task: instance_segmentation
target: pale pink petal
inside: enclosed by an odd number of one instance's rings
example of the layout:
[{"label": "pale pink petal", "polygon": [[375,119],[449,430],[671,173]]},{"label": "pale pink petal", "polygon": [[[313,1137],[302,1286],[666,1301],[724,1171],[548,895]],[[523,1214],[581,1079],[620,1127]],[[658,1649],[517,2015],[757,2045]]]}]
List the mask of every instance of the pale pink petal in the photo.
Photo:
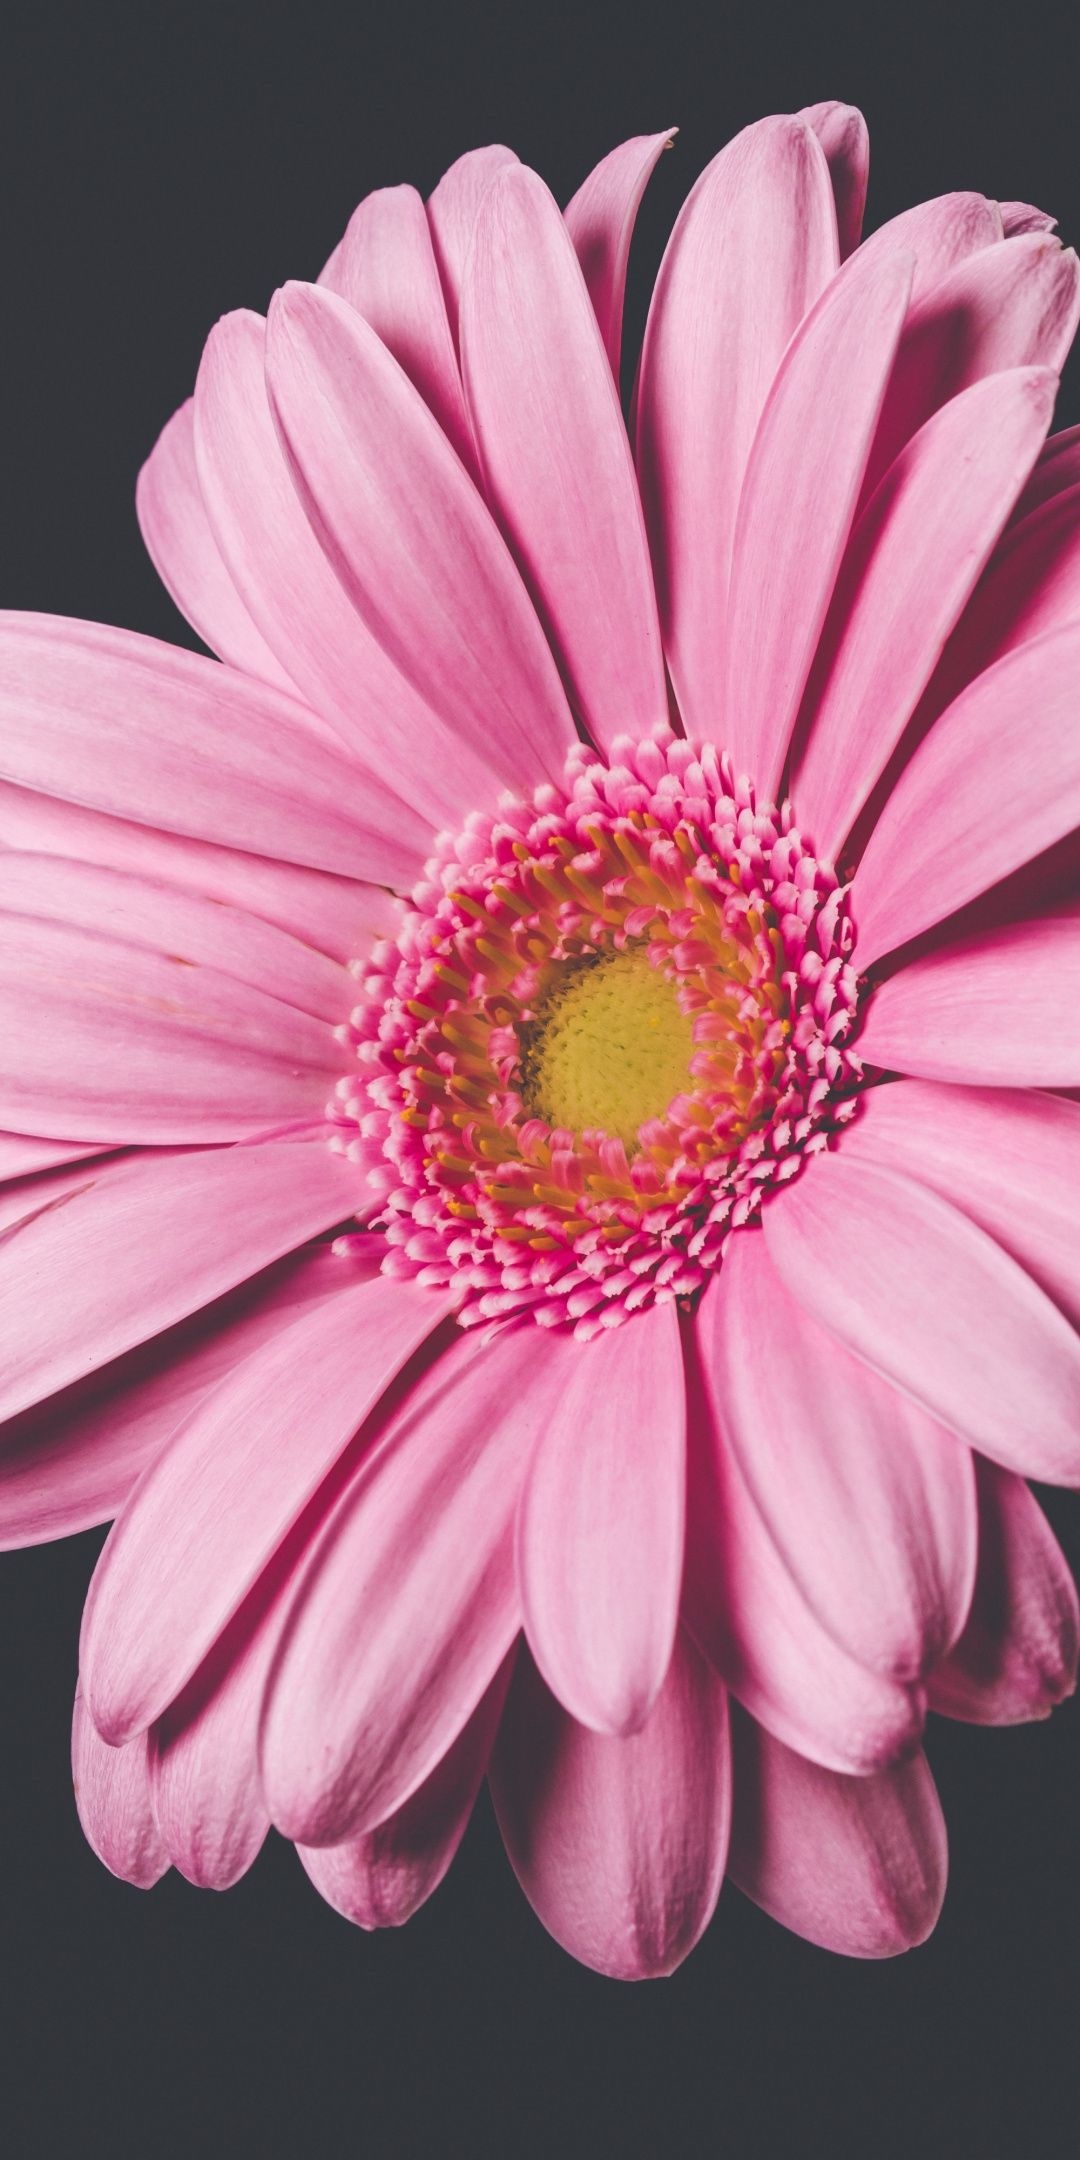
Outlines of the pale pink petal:
[{"label": "pale pink petal", "polygon": [[160,577],[178,607],[201,638],[224,661],[295,695],[295,686],[256,627],[233,582],[214,537],[199,484],[194,451],[193,406],[189,398],[169,420],[139,474],[136,489],[136,508],[143,540]]},{"label": "pale pink petal", "polygon": [[710,1363],[703,1361],[693,1326],[686,1327],[689,1388],[689,1478],[684,1618],[702,1649],[746,1708],[780,1739],[831,1768],[862,1775],[892,1761],[916,1742],[922,1727],[924,1699],[920,1689],[905,1686],[853,1658],[823,1628],[784,1561],[752,1497],[725,1436],[722,1401]]},{"label": "pale pink petal", "polygon": [[276,1334],[206,1397],[147,1472],[109,1535],[93,1578],[84,1613],[80,1664],[97,1728],[114,1743],[125,1740],[160,1716],[200,1664],[309,1500],[402,1365],[444,1316],[447,1300],[384,1276],[354,1280],[344,1260],[339,1295],[306,1311]]},{"label": "pale pink petal", "polygon": [[868,1091],[859,1117],[844,1137],[844,1156],[897,1169],[951,1201],[1010,1253],[1080,1328],[1080,1242],[1077,1238],[1075,1196],[1080,1187],[1080,1105],[1051,1094],[906,1081]]},{"label": "pale pink petal", "polygon": [[1017,501],[1012,520],[1017,523],[1053,496],[1080,484],[1080,424],[1051,435],[1046,441],[1027,484]]},{"label": "pale pink petal", "polygon": [[720,704],[725,612],[736,513],[751,442],[784,347],[838,265],[836,219],[827,163],[817,138],[803,121],[774,117],[747,129],[714,160],[694,187],[676,223],[656,284],[643,348],[638,406],[638,466],[657,579],[668,663],[689,736],[718,740],[730,721]]},{"label": "pale pink petal", "polygon": [[790,782],[800,821],[821,854],[833,859],[905,727],[996,541],[1020,486],[1030,470],[1052,413],[1056,379],[1049,371],[1024,369],[999,374],[973,386],[936,413],[902,451],[855,527],[801,719]]},{"label": "pale pink petal", "polygon": [[459,298],[478,211],[492,179],[505,165],[517,163],[516,153],[498,143],[469,151],[449,166],[426,204],[433,244],[452,333],[457,338]]},{"label": "pale pink petal", "polygon": [[1080,471],[1072,485],[1053,493],[1007,528],[946,649],[917,716],[918,739],[961,691],[1009,651],[1068,623],[1080,615]]},{"label": "pale pink petal", "polygon": [[864,254],[893,252],[899,248],[910,249],[917,259],[912,299],[922,301],[946,279],[958,263],[1000,242],[1004,234],[998,206],[977,193],[955,192],[909,207],[866,237],[860,247]]},{"label": "pale pink petal", "polygon": [[0,624],[0,778],[111,814],[259,854],[408,889],[423,862],[423,830],[410,841],[409,823],[391,796],[322,731],[299,702],[210,660],[137,635],[62,618],[8,613]]},{"label": "pale pink petal", "polygon": [[34,853],[0,850],[0,916],[79,925],[80,931],[162,955],[188,968],[208,968],[249,988],[272,992],[275,999],[334,1026],[344,1021],[356,997],[356,983],[343,966],[241,908],[133,874]]},{"label": "pale pink petal", "polygon": [[1018,201],[1000,201],[997,206],[1002,220],[1003,231],[1006,237],[1016,233],[1053,231],[1058,223],[1056,218],[1032,205]]},{"label": "pale pink petal", "polygon": [[512,1652],[444,1758],[405,1804],[385,1821],[362,1836],[329,1848],[297,1847],[299,1858],[320,1895],[346,1919],[368,1930],[403,1925],[439,1887],[455,1857],[483,1780],[506,1697],[513,1661]]},{"label": "pale pink petal", "polygon": [[546,1929],[580,1962],[611,1977],[628,1980],[658,1977],[673,1972],[699,1940],[714,1912],[724,1874],[731,1814],[730,1742],[725,1690],[684,1635],[679,1640],[664,1688],[643,1730],[628,1739],[596,1734],[573,1720],[550,1693],[525,1654],[519,1660],[492,1762],[491,1782],[500,1828],[517,1878]]},{"label": "pale pink petal", "polygon": [[970,1453],[820,1330],[785,1289],[770,1261],[761,1237],[734,1238],[719,1280],[702,1301],[696,1324],[701,1356],[712,1373],[722,1433],[778,1554],[821,1624],[850,1655],[900,1680],[918,1678],[957,1640],[970,1602],[976,1559],[975,1479]]},{"label": "pale pink petal", "polygon": [[828,287],[794,335],[767,398],[749,455],[736,524],[727,632],[725,742],[737,770],[752,773],[760,798],[777,796],[791,732],[845,547],[908,301],[914,258],[901,255],[855,259]]},{"label": "pale pink petal", "polygon": [[475,467],[475,448],[463,398],[461,379],[427,214],[421,196],[409,185],[375,190],[362,200],[318,282],[347,300],[372,327],[415,385],[465,463]]},{"label": "pale pink petal", "polygon": [[266,325],[261,317],[239,310],[217,323],[204,350],[195,393],[196,448],[203,491],[224,555],[253,615],[307,697],[353,751],[362,773],[378,775],[397,806],[386,813],[428,853],[433,830],[459,822],[489,780],[485,768],[466,755],[454,769],[446,726],[389,658],[338,579],[313,530],[292,481],[268,401],[266,383]]},{"label": "pale pink petal", "polygon": [[910,963],[873,993],[859,1037],[859,1055],[882,1068],[938,1081],[1022,1087],[1066,1087],[1080,1084],[1080,997],[1061,994],[1066,984],[1080,985],[1080,912],[1004,926],[951,944]]},{"label": "pale pink petal", "polygon": [[631,138],[609,153],[589,174],[565,209],[564,219],[579,260],[616,383],[620,377],[624,301],[631,240],[637,214],[647,183],[663,151],[671,147],[676,131],[670,129],[658,134]]},{"label": "pale pink petal", "polygon": [[71,1162],[88,1159],[99,1150],[84,1142],[62,1142],[42,1139],[25,1134],[2,1132],[0,1136],[0,1182],[15,1181]]},{"label": "pale pink petal", "polygon": [[0,1237],[42,1213],[59,1206],[75,1194],[91,1185],[98,1171],[98,1156],[107,1151],[88,1148],[83,1158],[73,1163],[64,1163],[9,1182],[0,1187]]},{"label": "pale pink petal", "polygon": [[150,1800],[145,1740],[142,1736],[120,1750],[104,1744],[92,1722],[80,1687],[76,1692],[72,1730],[72,1774],[76,1805],[83,1831],[95,1854],[114,1875],[142,1889],[150,1889],[168,1869],[169,1861],[155,1824]]},{"label": "pale pink petal", "polygon": [[1080,666],[1080,624],[1074,622],[1009,654],[969,688],[943,713],[900,777],[870,837],[854,878],[852,901],[857,931],[857,963],[861,970],[947,916],[1080,825],[1080,730],[1076,725],[1076,683]]},{"label": "pale pink petal", "polygon": [[741,1713],[733,1721],[735,1795],[729,1871],[738,1887],[781,1925],[813,1943],[848,1956],[878,1959],[892,1956],[923,1943],[937,1922],[945,1892],[948,1854],[944,1819],[929,1767],[921,1753],[879,1775],[854,1779],[826,1770],[792,1752]]},{"label": "pale pink petal", "polygon": [[339,960],[365,958],[375,940],[395,934],[400,920],[401,904],[382,888],[234,848],[214,845],[108,815],[0,780],[0,843],[12,849],[98,865],[158,879],[227,907],[240,907]]},{"label": "pale pink petal", "polygon": [[292,1122],[310,1123],[318,1117],[333,1084],[340,1058],[330,1028],[236,977],[122,941],[26,916],[0,913],[0,1118],[7,1125],[36,1128],[48,1137],[172,1145],[245,1139]]},{"label": "pale pink petal", "polygon": [[969,1622],[957,1645],[930,1679],[930,1706],[946,1716],[980,1724],[1013,1724],[1045,1716],[1075,1689],[1080,1645],[1080,1617],[1076,1587],[1064,1557],[1039,1506],[1024,1481],[984,1461],[979,1466],[979,1568]]},{"label": "pale pink petal", "polygon": [[1080,1338],[1050,1300],[1012,1259],[958,1209],[906,1176],[852,1156],[843,1149],[813,1158],[777,1203],[763,1210],[763,1231],[771,1257],[795,1298],[851,1351],[969,1445],[1009,1468],[1064,1484],[1080,1480]]},{"label": "pale pink petal", "polygon": [[127,1159],[101,1167],[88,1190],[31,1222],[0,1245],[0,1331],[7,1347],[0,1383],[0,1417],[5,1419],[54,1393],[191,1314],[312,1237],[343,1221],[356,1207],[355,1171],[329,1148],[322,1134],[313,1140],[273,1141],[256,1146]]},{"label": "pale pink petal", "polygon": [[210,1656],[145,1737],[150,1787],[159,1833],[172,1865],[197,1887],[228,1889],[252,1867],[270,1827],[258,1773],[257,1736],[261,1698],[281,1621],[281,1602],[254,1593],[254,1618],[245,1608],[214,1645]]},{"label": "pale pink petal", "polygon": [[[343,1263],[324,1246],[280,1262],[245,1284],[4,1424],[0,1439],[0,1548],[16,1548],[66,1536],[116,1516],[138,1477],[209,1390],[307,1304],[339,1293]],[[371,1273],[378,1265],[378,1242],[372,1239]]]},{"label": "pale pink petal", "polygon": [[454,732],[454,759],[467,765],[479,760],[497,784],[528,785],[559,773],[574,733],[555,664],[510,555],[481,497],[422,400],[366,323],[338,297],[313,286],[289,284],[276,296],[267,322],[267,372],[275,413],[305,507],[343,585],[388,656]]},{"label": "pale pink petal", "polygon": [[1022,234],[967,256],[913,305],[905,328],[867,474],[867,493],[877,484],[902,447],[935,410],[984,376],[1017,367],[1040,366],[1059,371],[1070,347],[1080,312],[1080,270],[1075,253],[1047,234]]},{"label": "pale pink petal", "polygon": [[685,1497],[685,1380],[675,1306],[663,1305],[579,1346],[550,1425],[540,1441],[523,1494],[518,1536],[518,1560],[527,1636],[542,1674],[563,1705],[578,1721],[601,1731],[624,1733],[640,1729],[658,1696],[673,1652],[683,1566]]},{"label": "pale pink petal", "polygon": [[562,665],[572,702],[596,743],[606,748],[619,733],[642,737],[667,719],[667,697],[651,571],[640,502],[619,400],[580,268],[557,205],[539,177],[518,164],[499,173],[484,198],[462,291],[460,333],[463,374],[488,493]]},{"label": "pale pink petal", "polygon": [[525,1322],[482,1345],[465,1336],[412,1388],[327,1525],[300,1586],[268,1693],[262,1751],[264,1781],[273,1821],[287,1835],[304,1844],[336,1844],[373,1827],[403,1806],[445,1755],[495,1675],[520,1627],[520,1603],[514,1571],[513,1525],[525,1467],[542,1431],[546,1430],[581,1345]]},{"label": "pale pink petal", "polygon": [[801,110],[797,116],[811,126],[824,150],[834,191],[840,254],[842,261],[859,245],[867,192],[869,169],[869,135],[864,117],[857,108],[835,101],[827,101]]}]

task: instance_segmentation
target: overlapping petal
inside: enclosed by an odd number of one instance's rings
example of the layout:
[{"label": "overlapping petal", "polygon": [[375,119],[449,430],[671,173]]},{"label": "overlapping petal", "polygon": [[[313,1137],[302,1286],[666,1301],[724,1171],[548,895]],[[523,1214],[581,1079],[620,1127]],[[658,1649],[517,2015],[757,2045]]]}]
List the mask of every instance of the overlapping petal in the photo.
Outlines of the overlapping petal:
[{"label": "overlapping petal", "polygon": [[491,1783],[502,1834],[519,1881],[546,1928],[579,1961],[612,1977],[629,1980],[668,1974],[687,1956],[713,1915],[724,1872],[731,1819],[731,1775],[726,1694],[718,1679],[687,1639],[681,1638],[663,1690],[641,1732],[620,1740],[577,1724],[549,1693],[527,1657],[520,1658],[492,1764]]},{"label": "overlapping petal", "polygon": [[656,284],[642,355],[638,408],[638,465],[657,581],[668,663],[688,735],[697,739],[725,740],[729,717],[721,708],[726,604],[736,517],[748,455],[766,397],[787,342],[838,266],[836,219],[828,166],[817,137],[805,121],[772,118],[748,129],[716,157],[692,190],[676,223]]},{"label": "overlapping petal", "polygon": [[946,1884],[947,1850],[944,1820],[930,1771],[922,1753],[874,1777],[852,1778],[827,1770],[796,1754],[740,1713],[734,1725],[735,1799],[729,1872],[739,1888],[785,1927],[815,1943],[852,1957],[889,1957],[923,1942],[938,1919]]}]

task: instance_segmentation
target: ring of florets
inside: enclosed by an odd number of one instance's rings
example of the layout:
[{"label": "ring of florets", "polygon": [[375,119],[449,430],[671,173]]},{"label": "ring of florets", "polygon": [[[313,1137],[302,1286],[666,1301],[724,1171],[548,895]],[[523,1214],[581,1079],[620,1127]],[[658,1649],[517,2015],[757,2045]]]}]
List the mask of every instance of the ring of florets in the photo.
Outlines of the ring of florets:
[{"label": "ring of florets", "polygon": [[[694,1298],[721,1261],[728,1238],[854,1114],[861,1067],[850,1046],[857,992],[847,891],[801,841],[789,806],[759,806],[724,754],[662,732],[639,743],[618,739],[606,764],[583,745],[570,752],[562,787],[547,784],[440,841],[394,940],[380,943],[360,970],[364,999],[339,1034],[352,1056],[329,1111],[335,1144],[357,1163],[366,1184],[365,1216],[385,1230],[385,1269],[460,1290],[460,1323],[497,1325],[520,1314],[587,1336],[659,1301]],[[598,1107],[609,1111],[603,1126],[579,1123]]]}]

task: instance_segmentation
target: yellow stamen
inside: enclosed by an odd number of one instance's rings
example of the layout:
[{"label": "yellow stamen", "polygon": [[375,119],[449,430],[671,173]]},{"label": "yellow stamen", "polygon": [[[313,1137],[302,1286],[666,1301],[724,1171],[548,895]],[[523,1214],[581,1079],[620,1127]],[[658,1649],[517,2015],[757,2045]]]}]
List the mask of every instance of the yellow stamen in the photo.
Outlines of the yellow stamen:
[{"label": "yellow stamen", "polygon": [[543,1118],[549,1125],[576,1133],[601,1130],[633,1148],[641,1124],[662,1115],[675,1097],[692,1089],[690,1063],[694,1050],[692,1020],[682,1009],[673,981],[638,948],[566,971],[549,994],[534,1023],[524,1060],[523,1095],[530,1114]]}]

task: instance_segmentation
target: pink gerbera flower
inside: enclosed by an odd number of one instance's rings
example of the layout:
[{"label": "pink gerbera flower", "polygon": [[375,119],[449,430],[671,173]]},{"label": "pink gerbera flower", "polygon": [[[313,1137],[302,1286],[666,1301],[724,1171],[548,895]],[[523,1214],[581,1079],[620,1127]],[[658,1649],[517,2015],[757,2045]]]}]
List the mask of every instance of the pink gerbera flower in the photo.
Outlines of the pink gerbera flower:
[{"label": "pink gerbera flower", "polygon": [[1078,268],[1038,211],[960,193],[915,207],[859,245],[867,146],[859,115],[834,104],[750,127],[700,177],[677,222],[652,296],[629,442],[616,389],[629,232],[663,135],[615,149],[562,214],[539,178],[499,148],[460,159],[427,203],[404,186],[365,199],[319,280],[216,325],[191,400],[168,424],[139,481],[141,526],[161,576],[222,665],[118,630],[13,616],[0,629],[0,1293],[5,1304],[0,1519],[9,1546],[115,1519],[86,1604],[73,1750],[81,1820],[108,1867],[147,1886],[171,1863],[198,1884],[234,1882],[275,1823],[333,1906],[368,1928],[403,1921],[442,1879],[486,1773],[511,1861],[543,1922],[579,1959],[622,1978],[669,1972],[704,1930],[725,1874],[792,1929],[839,1950],[885,1956],[929,1932],[945,1885],[945,1830],[919,1741],[926,1708],[993,1723],[1042,1715],[1074,1686],[1078,1605],[1065,1565],[1024,1479],[1080,1480],[1080,1103],[1074,836],[1080,824],[1080,442],[1045,434],[1078,310]]}]

